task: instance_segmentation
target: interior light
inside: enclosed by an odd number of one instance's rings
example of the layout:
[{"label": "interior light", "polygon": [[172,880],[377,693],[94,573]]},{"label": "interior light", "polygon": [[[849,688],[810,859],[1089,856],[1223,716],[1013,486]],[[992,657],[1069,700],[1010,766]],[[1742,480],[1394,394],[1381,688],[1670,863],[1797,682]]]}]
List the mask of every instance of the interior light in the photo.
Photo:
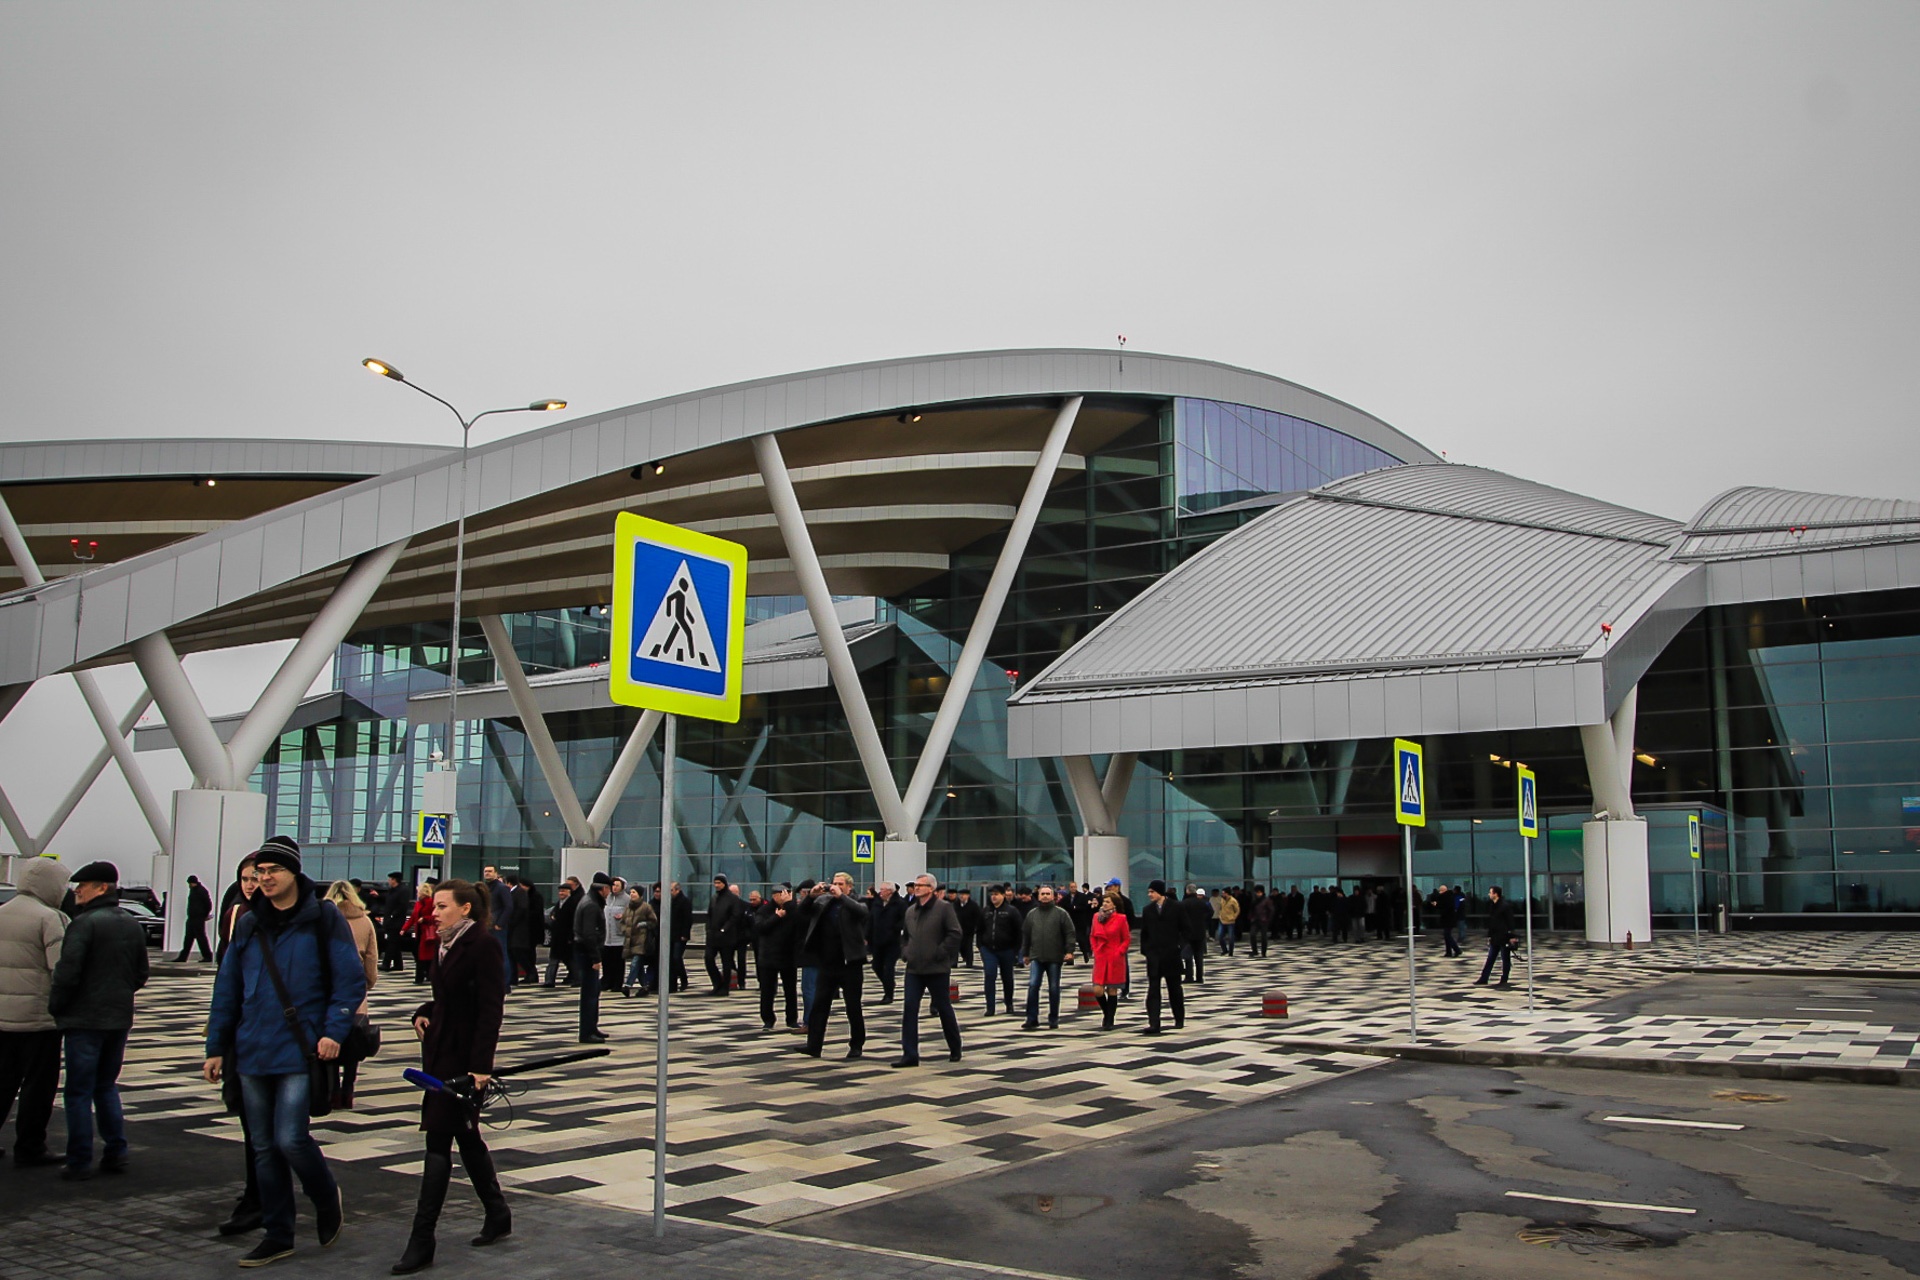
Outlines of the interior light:
[{"label": "interior light", "polygon": [[665,462],[655,462],[652,469],[655,476],[663,475],[666,469]]},{"label": "interior light", "polygon": [[1635,754],[1634,759],[1645,765],[1650,767],[1655,766],[1657,762],[1655,757],[1649,753],[1641,752]]},{"label": "interior light", "polygon": [[901,412],[897,417],[897,421],[902,424],[917,423],[922,420],[922,414],[912,411]]}]

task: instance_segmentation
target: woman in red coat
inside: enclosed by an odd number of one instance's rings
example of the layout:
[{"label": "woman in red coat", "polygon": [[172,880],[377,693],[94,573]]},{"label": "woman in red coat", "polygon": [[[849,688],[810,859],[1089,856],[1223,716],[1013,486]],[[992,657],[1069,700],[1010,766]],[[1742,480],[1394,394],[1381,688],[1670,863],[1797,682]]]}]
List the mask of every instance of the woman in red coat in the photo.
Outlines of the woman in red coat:
[{"label": "woman in red coat", "polygon": [[1098,911],[1090,927],[1090,938],[1093,962],[1092,983],[1099,991],[1099,1004],[1103,1012],[1102,1029],[1113,1029],[1120,989],[1127,983],[1127,958],[1131,937],[1126,917],[1120,910],[1117,894],[1109,893],[1103,897]]},{"label": "woman in red coat", "polygon": [[403,937],[413,939],[417,963],[413,982],[417,985],[424,985],[428,980],[428,976],[437,947],[437,927],[434,914],[434,891],[437,881],[429,880],[422,883],[418,898],[403,927]]},{"label": "woman in red coat", "polygon": [[[470,1076],[475,1091],[484,1089],[491,1077],[506,997],[504,954],[488,925],[488,896],[468,881],[444,880],[433,892],[438,954],[432,967],[433,999],[416,1011],[413,1024],[422,1041],[423,1072],[445,1082]],[[484,1226],[472,1245],[487,1246],[511,1232],[511,1215],[479,1126],[480,1111],[458,1093],[430,1089],[423,1098],[422,1127],[427,1137],[424,1173],[412,1232],[402,1259],[391,1268],[394,1275],[418,1271],[433,1262],[435,1230],[450,1184],[452,1147],[457,1141],[462,1162],[485,1209]]]}]

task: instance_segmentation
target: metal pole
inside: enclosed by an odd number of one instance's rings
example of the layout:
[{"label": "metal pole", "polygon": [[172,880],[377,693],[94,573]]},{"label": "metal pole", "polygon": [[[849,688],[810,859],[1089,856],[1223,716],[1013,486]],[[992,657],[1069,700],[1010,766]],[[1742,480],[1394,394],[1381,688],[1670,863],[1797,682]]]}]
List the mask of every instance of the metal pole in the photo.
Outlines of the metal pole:
[{"label": "metal pole", "polygon": [[452,620],[449,653],[449,688],[446,757],[443,768],[458,773],[456,741],[459,676],[460,636],[462,609],[466,508],[468,504],[468,464],[471,421],[455,412],[463,427],[459,475],[459,505],[456,526],[456,554]]},{"label": "metal pole", "polygon": [[1403,851],[1404,873],[1408,906],[1408,960],[1410,1039],[1417,1042],[1418,1036],[1417,1011],[1416,951],[1415,945],[1416,929],[1418,921],[1413,875],[1413,828],[1403,824]]},{"label": "metal pole", "polygon": [[675,761],[677,750],[677,715],[664,715],[658,919],[660,936],[656,978],[657,1020],[653,1194],[653,1234],[656,1239],[664,1238],[666,1206],[668,1066],[669,1052],[669,1010],[672,985],[671,946],[672,851],[676,832],[674,813]]},{"label": "metal pole", "polygon": [[1523,880],[1525,900],[1525,923],[1527,978],[1527,1006],[1530,1012],[1534,1010],[1534,978],[1532,902],[1531,850],[1533,837],[1523,837]]},{"label": "metal pole", "polygon": [[1692,900],[1694,956],[1694,965],[1697,970],[1700,959],[1700,921],[1699,917],[1700,881],[1700,863],[1698,859],[1690,857],[1690,886],[1692,893]]}]

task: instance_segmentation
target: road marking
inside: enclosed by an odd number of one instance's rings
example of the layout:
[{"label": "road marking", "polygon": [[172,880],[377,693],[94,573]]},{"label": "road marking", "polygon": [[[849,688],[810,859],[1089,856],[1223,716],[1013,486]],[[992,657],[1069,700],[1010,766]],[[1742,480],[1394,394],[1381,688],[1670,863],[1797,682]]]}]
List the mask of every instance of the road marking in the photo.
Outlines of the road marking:
[{"label": "road marking", "polygon": [[1713,1122],[1691,1121],[1674,1119],[1615,1115],[1610,1115],[1602,1118],[1608,1123],[1624,1123],[1734,1131],[1745,1129],[1744,1124]]},{"label": "road marking", "polygon": [[1698,1213],[1695,1209],[1609,1201],[1593,1199],[1548,1195],[1509,1190],[1504,1193],[1507,1197],[1613,1209],[1691,1215]]},{"label": "road marking", "polygon": [[1812,1012],[1831,1012],[1867,1014],[1873,1012],[1871,1009],[1839,1007],[1816,1007],[1802,1006],[1796,1007],[1795,1011]]}]

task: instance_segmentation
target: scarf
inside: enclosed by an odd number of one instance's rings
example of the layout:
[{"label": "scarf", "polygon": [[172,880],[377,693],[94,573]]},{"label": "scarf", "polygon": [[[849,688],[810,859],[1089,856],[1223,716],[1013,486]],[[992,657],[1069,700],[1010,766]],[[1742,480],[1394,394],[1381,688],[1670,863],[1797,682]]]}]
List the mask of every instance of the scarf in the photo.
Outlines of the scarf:
[{"label": "scarf", "polygon": [[438,958],[443,962],[451,946],[474,924],[470,917],[438,933]]}]

